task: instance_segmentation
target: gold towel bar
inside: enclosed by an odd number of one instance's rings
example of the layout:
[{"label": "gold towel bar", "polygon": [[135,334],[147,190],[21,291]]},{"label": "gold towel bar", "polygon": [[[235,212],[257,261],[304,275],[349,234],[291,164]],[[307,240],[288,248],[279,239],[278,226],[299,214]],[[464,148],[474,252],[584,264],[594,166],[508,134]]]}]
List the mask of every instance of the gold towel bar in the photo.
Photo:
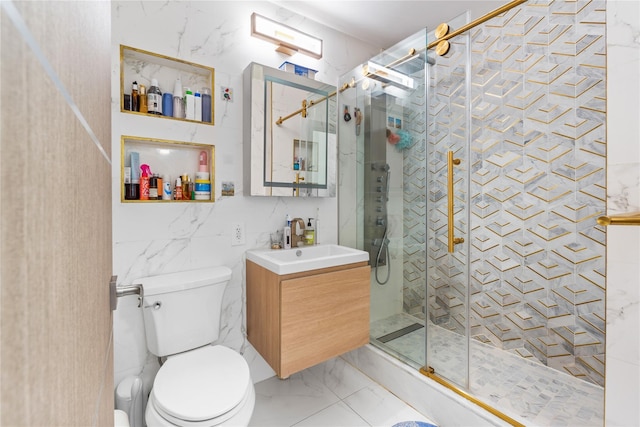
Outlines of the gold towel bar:
[{"label": "gold towel bar", "polygon": [[635,212],[633,213],[623,214],[611,216],[602,216],[597,219],[597,223],[602,226],[617,225],[631,225],[640,226],[640,212]]}]

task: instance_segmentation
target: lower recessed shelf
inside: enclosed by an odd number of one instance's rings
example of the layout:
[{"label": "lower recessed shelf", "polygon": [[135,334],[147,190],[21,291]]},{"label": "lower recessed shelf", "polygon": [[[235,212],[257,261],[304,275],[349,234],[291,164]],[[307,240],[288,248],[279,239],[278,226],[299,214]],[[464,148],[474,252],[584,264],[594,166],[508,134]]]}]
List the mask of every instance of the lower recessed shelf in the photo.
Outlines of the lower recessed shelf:
[{"label": "lower recessed shelf", "polygon": [[[120,182],[122,203],[187,203],[192,202],[209,203],[214,202],[215,196],[214,174],[215,156],[215,146],[206,144],[131,136],[121,136],[121,169]],[[158,174],[163,180],[163,187],[166,179],[170,182],[171,200],[161,200],[163,188],[157,189],[160,199],[139,200],[140,191],[135,191],[134,187],[139,186],[140,165],[148,165],[152,174]],[[175,199],[175,189],[177,177],[183,185],[185,176],[191,182],[191,186],[184,187],[184,193],[194,192],[196,199]],[[205,157],[206,167],[199,166]]]}]

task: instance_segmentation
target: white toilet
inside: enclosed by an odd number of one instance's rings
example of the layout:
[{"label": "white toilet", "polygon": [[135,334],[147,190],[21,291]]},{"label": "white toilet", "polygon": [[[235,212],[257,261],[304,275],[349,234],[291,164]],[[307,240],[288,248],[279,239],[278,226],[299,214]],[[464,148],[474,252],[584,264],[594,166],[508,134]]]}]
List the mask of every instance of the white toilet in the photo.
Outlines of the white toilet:
[{"label": "white toilet", "polygon": [[248,365],[242,356],[229,348],[219,345],[211,345],[219,336],[220,316],[224,291],[232,271],[226,267],[216,267],[144,278],[135,281],[143,286],[143,312],[147,345],[150,352],[159,357],[167,357],[156,375],[145,413],[146,426],[248,426],[255,405],[255,392]]}]

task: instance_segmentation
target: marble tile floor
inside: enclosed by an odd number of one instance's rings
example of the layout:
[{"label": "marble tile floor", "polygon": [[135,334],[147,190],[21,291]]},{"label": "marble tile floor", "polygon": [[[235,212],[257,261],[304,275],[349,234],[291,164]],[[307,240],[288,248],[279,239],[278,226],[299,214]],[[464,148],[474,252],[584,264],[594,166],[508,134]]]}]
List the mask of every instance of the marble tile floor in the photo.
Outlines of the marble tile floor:
[{"label": "marble tile floor", "polygon": [[434,423],[339,357],[292,375],[286,380],[273,377],[256,384],[256,403],[250,426],[258,427],[275,426],[282,427],[301,426],[332,427],[361,427],[371,426],[390,427],[402,421],[420,421]]},{"label": "marble tile floor", "polygon": [[[604,392],[603,388],[523,358],[509,352],[472,340],[470,372],[471,394],[477,397],[527,426],[602,426],[604,417]],[[441,376],[451,378],[465,371],[464,348],[460,335],[435,325],[430,325],[431,347],[433,351],[431,365],[439,369]],[[424,366],[425,342],[424,327],[386,343],[372,342],[377,346],[398,356],[413,367]],[[425,324],[422,320],[404,313],[371,323],[371,337],[379,337],[415,323]]]}]

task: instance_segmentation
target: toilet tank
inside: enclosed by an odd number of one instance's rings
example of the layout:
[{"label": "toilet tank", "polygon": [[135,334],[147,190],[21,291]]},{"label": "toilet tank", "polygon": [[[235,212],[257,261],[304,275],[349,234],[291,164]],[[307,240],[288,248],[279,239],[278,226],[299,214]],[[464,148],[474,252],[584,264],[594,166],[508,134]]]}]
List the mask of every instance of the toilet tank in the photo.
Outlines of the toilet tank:
[{"label": "toilet tank", "polygon": [[147,346],[151,353],[160,357],[187,351],[211,343],[217,339],[219,334],[222,301],[226,284],[230,280],[232,272],[229,268],[222,266],[141,278],[133,282],[142,284],[143,294],[142,306]]}]

